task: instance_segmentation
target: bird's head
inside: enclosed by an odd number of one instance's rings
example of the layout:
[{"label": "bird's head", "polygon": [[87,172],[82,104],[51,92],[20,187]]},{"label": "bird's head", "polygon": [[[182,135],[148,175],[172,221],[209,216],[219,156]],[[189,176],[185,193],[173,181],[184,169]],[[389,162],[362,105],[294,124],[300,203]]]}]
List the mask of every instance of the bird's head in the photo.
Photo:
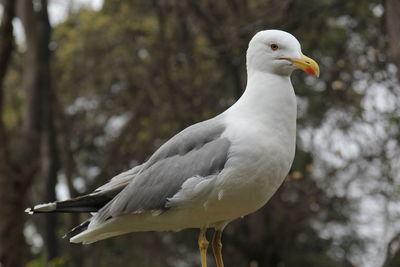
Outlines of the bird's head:
[{"label": "bird's head", "polygon": [[257,33],[250,42],[247,52],[247,68],[250,70],[255,70],[272,73],[285,76],[289,76],[294,69],[300,69],[309,74],[319,76],[319,65],[312,59],[303,55],[301,51],[301,46],[297,39],[289,33],[278,30],[265,30]]}]

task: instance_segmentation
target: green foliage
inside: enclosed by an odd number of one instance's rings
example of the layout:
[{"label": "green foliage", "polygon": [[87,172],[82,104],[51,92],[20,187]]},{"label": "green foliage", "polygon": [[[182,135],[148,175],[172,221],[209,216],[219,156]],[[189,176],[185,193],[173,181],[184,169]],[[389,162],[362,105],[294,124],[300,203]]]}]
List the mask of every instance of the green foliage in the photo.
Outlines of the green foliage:
[{"label": "green foliage", "polygon": [[14,134],[15,131],[20,127],[22,123],[22,119],[25,108],[25,96],[22,90],[22,82],[21,75],[23,62],[21,53],[17,52],[13,54],[10,67],[5,80],[4,89],[4,98],[3,117],[4,123],[10,134]]},{"label": "green foliage", "polygon": [[41,267],[45,266],[50,267],[61,267],[66,266],[67,260],[65,257],[60,257],[52,259],[51,261],[47,263],[45,262],[43,257],[38,257],[40,258],[37,258],[28,262],[26,267]]}]

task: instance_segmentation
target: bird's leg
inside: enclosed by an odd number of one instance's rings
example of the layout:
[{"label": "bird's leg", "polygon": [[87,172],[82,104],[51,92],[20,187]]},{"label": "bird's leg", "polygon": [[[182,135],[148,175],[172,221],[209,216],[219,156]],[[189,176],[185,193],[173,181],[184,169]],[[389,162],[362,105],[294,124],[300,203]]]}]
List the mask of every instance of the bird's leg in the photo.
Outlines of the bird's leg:
[{"label": "bird's leg", "polygon": [[200,229],[200,235],[199,233],[198,243],[201,256],[201,266],[203,267],[207,267],[207,251],[209,243],[207,240],[206,235],[205,236],[207,228],[204,228]]},{"label": "bird's leg", "polygon": [[224,265],[222,255],[222,245],[221,240],[222,234],[222,230],[215,230],[215,231],[212,242],[212,246],[215,259],[217,267],[224,267]]}]

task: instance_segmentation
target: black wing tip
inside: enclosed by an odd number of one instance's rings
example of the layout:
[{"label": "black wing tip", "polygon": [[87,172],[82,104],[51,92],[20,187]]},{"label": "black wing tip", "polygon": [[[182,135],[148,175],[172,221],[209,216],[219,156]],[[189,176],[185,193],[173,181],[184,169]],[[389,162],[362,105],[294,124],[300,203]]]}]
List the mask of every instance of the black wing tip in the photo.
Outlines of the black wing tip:
[{"label": "black wing tip", "polygon": [[61,237],[64,239],[67,238],[67,237],[72,235],[74,233],[82,230],[86,228],[87,228],[90,223],[90,219],[88,219],[72,229]]}]

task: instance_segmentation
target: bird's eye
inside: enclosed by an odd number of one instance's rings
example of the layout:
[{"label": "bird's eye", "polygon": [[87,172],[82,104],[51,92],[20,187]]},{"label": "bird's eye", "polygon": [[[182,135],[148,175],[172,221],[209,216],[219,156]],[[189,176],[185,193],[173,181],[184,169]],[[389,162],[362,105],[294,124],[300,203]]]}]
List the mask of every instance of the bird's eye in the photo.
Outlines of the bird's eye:
[{"label": "bird's eye", "polygon": [[275,51],[279,48],[277,44],[270,44],[270,48],[274,51]]}]

